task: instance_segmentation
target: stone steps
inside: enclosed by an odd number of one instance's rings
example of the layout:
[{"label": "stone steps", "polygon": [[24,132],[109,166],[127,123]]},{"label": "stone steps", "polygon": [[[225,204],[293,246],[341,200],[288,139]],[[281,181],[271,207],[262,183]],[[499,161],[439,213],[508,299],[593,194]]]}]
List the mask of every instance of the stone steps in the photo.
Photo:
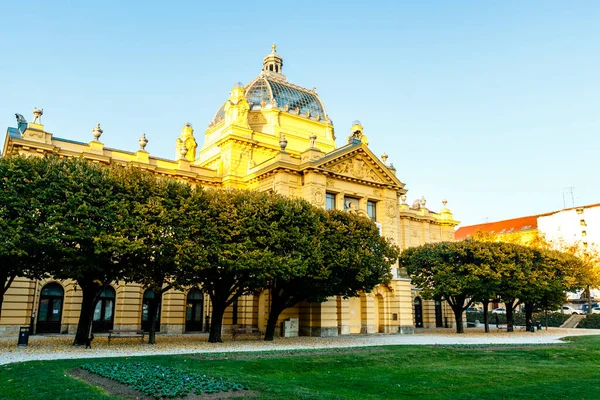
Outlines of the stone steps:
[{"label": "stone steps", "polygon": [[560,328],[576,328],[580,321],[584,319],[587,315],[573,315],[561,325]]}]

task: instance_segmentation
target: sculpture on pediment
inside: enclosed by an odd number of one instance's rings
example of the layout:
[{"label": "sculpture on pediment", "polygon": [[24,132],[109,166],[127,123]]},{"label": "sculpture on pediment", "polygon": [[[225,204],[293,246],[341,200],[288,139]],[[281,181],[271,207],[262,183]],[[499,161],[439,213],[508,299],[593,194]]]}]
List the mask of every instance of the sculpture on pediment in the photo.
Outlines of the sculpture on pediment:
[{"label": "sculpture on pediment", "polygon": [[351,175],[357,178],[362,179],[366,179],[377,182],[382,182],[382,179],[378,175],[362,158],[363,157],[358,156],[350,160],[341,162],[330,167],[330,169],[338,173]]}]

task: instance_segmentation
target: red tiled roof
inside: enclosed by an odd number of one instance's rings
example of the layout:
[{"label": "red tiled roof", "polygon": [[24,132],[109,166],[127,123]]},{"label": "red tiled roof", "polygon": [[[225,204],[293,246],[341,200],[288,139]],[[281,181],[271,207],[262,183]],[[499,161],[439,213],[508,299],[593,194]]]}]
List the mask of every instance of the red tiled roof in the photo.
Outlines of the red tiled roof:
[{"label": "red tiled roof", "polygon": [[455,231],[455,239],[458,240],[465,239],[477,231],[481,231],[493,234],[502,234],[513,233],[537,229],[537,218],[546,214],[542,214],[538,215],[535,215],[500,221],[461,227]]},{"label": "red tiled roof", "polygon": [[537,229],[537,219],[540,217],[552,215],[560,212],[578,209],[594,208],[600,206],[600,202],[595,204],[567,208],[556,211],[535,215],[500,221],[461,227],[455,231],[455,239],[458,240],[464,239],[478,231],[486,232],[497,235],[533,230]]}]

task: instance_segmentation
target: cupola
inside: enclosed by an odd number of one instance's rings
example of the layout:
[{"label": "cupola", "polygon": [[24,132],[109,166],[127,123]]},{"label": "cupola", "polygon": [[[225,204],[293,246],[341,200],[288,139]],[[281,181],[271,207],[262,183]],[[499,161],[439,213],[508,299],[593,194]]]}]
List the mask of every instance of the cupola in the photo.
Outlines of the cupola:
[{"label": "cupola", "polygon": [[271,53],[264,57],[263,62],[263,71],[275,73],[280,74],[282,73],[283,60],[281,56],[276,53],[276,46],[277,45],[273,44]]}]

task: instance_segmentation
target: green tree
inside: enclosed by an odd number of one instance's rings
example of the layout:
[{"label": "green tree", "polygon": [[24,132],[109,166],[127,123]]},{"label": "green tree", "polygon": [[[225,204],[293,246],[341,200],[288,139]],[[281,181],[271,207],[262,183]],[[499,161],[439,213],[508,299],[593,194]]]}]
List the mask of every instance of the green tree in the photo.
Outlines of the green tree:
[{"label": "green tree", "polygon": [[53,245],[54,261],[50,272],[56,279],[72,279],[76,281],[82,293],[81,311],[73,345],[84,345],[87,339],[91,328],[94,307],[103,288],[125,275],[123,258],[134,250],[127,234],[133,222],[129,211],[130,207],[123,191],[124,186],[115,179],[110,169],[81,159],[60,159],[53,157],[47,159],[41,178],[44,183],[43,201],[40,205],[48,214],[48,225],[53,229]]},{"label": "green tree", "polygon": [[414,285],[420,289],[423,297],[427,299],[438,299],[447,301],[454,313],[457,333],[464,333],[462,317],[463,313],[472,303],[474,298],[482,293],[481,277],[488,274],[495,262],[492,244],[470,240],[456,242],[442,242],[405,249],[400,256],[400,265],[405,267]]},{"label": "green tree", "polygon": [[178,259],[186,275],[180,278],[188,285],[201,287],[211,298],[212,311],[209,338],[210,343],[223,342],[221,333],[223,318],[226,308],[242,295],[252,293],[263,285],[262,275],[264,267],[271,259],[260,243],[260,239],[269,231],[268,223],[269,219],[265,214],[270,212],[270,208],[262,206],[268,201],[268,194],[249,191],[229,190],[194,190],[182,205],[182,212],[185,217],[186,236],[179,247]]},{"label": "green tree", "polygon": [[279,207],[278,212],[272,214],[274,221],[270,226],[267,249],[272,253],[274,262],[265,266],[268,272],[267,287],[271,293],[271,306],[264,340],[273,340],[276,323],[281,313],[287,308],[292,307],[301,302],[324,302],[330,296],[356,297],[359,291],[370,291],[379,283],[390,282],[390,266],[395,263],[399,253],[397,248],[388,240],[381,237],[375,224],[367,218],[338,211],[323,211],[313,207],[305,201],[281,198],[276,199]]},{"label": "green tree", "polygon": [[46,274],[46,267],[50,258],[50,246],[52,232],[46,223],[47,215],[39,201],[44,185],[41,180],[39,172],[43,170],[46,161],[38,157],[17,157],[0,158],[0,284],[0,317],[1,317],[4,295],[11,285],[15,278],[20,276],[35,279],[40,278]]},{"label": "green tree", "polygon": [[189,185],[170,179],[158,178],[153,174],[137,169],[131,168],[117,171],[116,175],[129,204],[132,223],[127,232],[131,242],[131,252],[123,257],[123,262],[128,263],[127,273],[124,279],[129,282],[140,283],[144,288],[152,290],[154,296],[147,299],[148,303],[149,344],[156,344],[156,318],[161,307],[163,293],[174,288],[179,290],[180,265],[177,261],[178,246],[183,237],[182,216],[180,210],[181,204],[190,194],[192,189]]}]

